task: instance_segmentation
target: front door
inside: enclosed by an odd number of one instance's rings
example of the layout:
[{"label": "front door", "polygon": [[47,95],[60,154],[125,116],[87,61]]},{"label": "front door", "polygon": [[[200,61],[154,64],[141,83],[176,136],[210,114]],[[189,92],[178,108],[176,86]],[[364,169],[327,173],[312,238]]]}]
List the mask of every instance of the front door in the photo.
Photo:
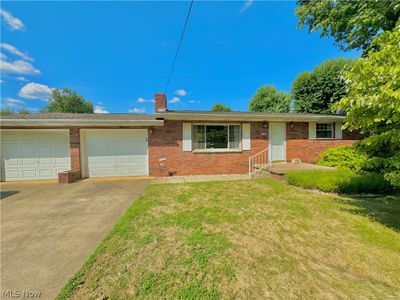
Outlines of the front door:
[{"label": "front door", "polygon": [[270,148],[269,153],[270,161],[286,161],[286,124],[284,123],[269,123],[269,145],[270,143],[269,150]]}]

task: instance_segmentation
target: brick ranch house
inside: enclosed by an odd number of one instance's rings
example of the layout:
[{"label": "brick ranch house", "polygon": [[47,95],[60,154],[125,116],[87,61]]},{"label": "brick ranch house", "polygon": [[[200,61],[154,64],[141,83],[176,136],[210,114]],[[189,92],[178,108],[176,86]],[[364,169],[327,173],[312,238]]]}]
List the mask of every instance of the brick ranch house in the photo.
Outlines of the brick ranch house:
[{"label": "brick ranch house", "polygon": [[160,176],[214,174],[244,174],[249,172],[249,158],[261,152],[263,157],[269,161],[288,161],[297,158],[304,162],[314,163],[325,148],[352,144],[357,139],[356,135],[342,129],[343,116],[331,115],[288,113],[219,112],[199,111],[171,111],[167,109],[165,94],[155,94],[155,115],[123,114],[78,114],[52,113],[3,116],[1,120],[1,181],[53,179],[59,178],[60,182],[72,182],[79,178],[119,176]]}]

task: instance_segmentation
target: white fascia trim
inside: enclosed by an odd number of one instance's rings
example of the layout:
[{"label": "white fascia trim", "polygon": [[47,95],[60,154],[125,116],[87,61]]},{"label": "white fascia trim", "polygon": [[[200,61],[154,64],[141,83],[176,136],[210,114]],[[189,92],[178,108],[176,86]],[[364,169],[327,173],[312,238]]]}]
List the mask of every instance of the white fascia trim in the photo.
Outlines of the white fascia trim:
[{"label": "white fascia trim", "polygon": [[2,119],[0,122],[0,126],[164,126],[164,120],[88,120],[66,119]]}]

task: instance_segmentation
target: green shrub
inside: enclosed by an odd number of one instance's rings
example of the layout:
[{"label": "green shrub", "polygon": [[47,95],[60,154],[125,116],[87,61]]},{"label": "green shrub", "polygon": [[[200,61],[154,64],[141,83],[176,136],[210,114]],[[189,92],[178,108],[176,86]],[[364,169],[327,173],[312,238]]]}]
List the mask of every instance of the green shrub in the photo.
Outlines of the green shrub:
[{"label": "green shrub", "polygon": [[391,183],[395,187],[400,188],[400,151],[392,156],[388,157],[372,157],[366,160],[363,166],[364,171],[365,170],[384,174],[385,179]]},{"label": "green shrub", "polygon": [[336,167],[339,169],[350,170],[355,172],[359,172],[367,158],[366,154],[363,153],[351,147],[343,146],[344,147],[330,148],[325,149],[320,158],[318,162],[319,165],[334,167]]},{"label": "green shrub", "polygon": [[388,181],[386,181],[382,175],[374,173],[369,173],[365,172],[356,174],[348,170],[326,171],[321,171],[300,171],[292,172],[286,175],[288,182],[293,185],[308,189],[318,189],[327,192],[335,192],[349,194],[360,194],[364,193],[371,194],[383,194],[390,193],[393,189]]}]

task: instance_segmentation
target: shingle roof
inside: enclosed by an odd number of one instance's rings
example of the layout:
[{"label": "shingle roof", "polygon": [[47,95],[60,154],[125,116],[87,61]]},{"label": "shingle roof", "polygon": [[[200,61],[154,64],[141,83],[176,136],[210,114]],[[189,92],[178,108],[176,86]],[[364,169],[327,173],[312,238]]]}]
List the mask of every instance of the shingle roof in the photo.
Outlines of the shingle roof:
[{"label": "shingle roof", "polygon": [[186,114],[191,115],[195,114],[196,115],[200,114],[209,115],[227,115],[250,116],[275,116],[290,117],[295,116],[308,117],[312,116],[331,117],[343,117],[343,115],[335,114],[327,114],[305,113],[296,113],[292,112],[288,113],[276,112],[264,112],[232,111],[227,112],[211,111],[184,110],[169,110],[166,112],[162,112],[157,115],[169,114],[173,113],[174,114]]},{"label": "shingle roof", "polygon": [[292,122],[329,121],[339,121],[344,119],[343,115],[324,114],[290,113],[247,112],[223,112],[201,111],[191,111],[187,110],[177,111],[168,110],[170,111],[153,114],[120,114],[116,113],[106,114],[45,113],[21,114],[16,114],[1,116],[1,121],[3,125],[6,123],[28,123],[39,123],[43,126],[47,123],[56,123],[91,124],[101,126],[102,123],[107,124],[113,124],[117,125],[117,123],[127,125],[135,123],[139,125],[163,124],[162,120],[176,120],[199,121],[259,121]]},{"label": "shingle roof", "polygon": [[293,122],[328,121],[340,121],[344,119],[344,115],[326,114],[296,113],[285,113],[263,112],[224,112],[202,111],[197,111],[183,110],[177,111],[169,110],[166,112],[155,113],[157,117],[167,120],[184,120],[191,121],[189,120],[205,121],[209,120],[234,121],[265,121],[286,122],[284,121]]},{"label": "shingle roof", "polygon": [[43,120],[103,120],[122,120],[120,121],[129,120],[156,120],[156,115],[138,114],[98,114],[76,113],[34,113],[32,114],[14,114],[1,116],[1,119],[12,119]]}]

